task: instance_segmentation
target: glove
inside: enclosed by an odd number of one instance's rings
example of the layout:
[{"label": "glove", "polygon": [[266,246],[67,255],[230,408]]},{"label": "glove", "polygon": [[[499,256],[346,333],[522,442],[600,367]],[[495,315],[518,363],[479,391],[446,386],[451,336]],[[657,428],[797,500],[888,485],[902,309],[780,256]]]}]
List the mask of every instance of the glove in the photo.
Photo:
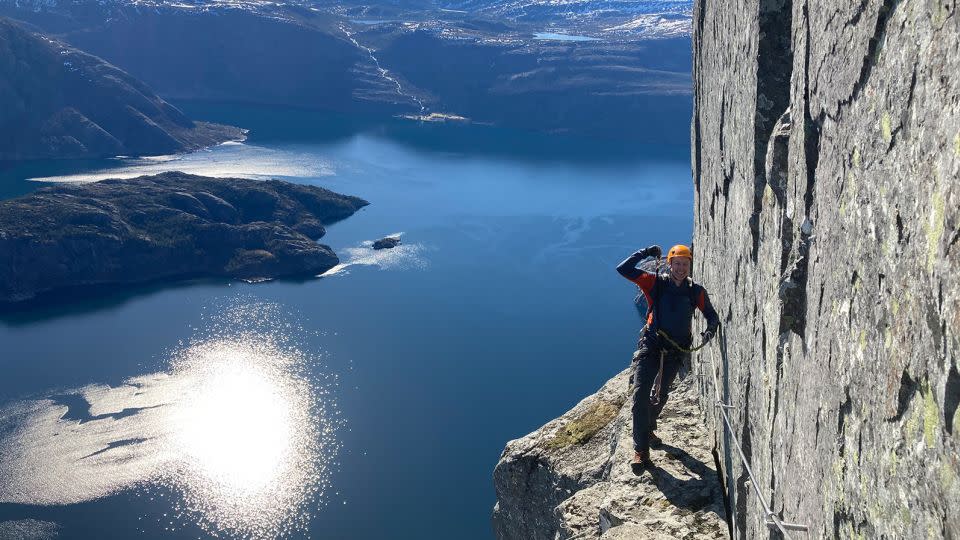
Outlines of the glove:
[{"label": "glove", "polygon": [[708,329],[701,333],[702,341],[702,343],[706,343],[712,339],[715,335],[716,331],[715,329],[709,329],[708,327]]},{"label": "glove", "polygon": [[643,257],[651,257],[660,258],[662,254],[662,248],[658,245],[653,245],[645,249],[636,252],[636,255]]}]

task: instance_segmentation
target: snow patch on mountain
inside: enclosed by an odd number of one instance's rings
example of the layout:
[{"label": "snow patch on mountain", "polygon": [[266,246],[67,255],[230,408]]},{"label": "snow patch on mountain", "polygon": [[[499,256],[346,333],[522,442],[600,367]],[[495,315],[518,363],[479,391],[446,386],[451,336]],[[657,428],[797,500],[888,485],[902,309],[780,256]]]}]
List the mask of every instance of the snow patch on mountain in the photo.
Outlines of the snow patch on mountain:
[{"label": "snow patch on mountain", "polygon": [[692,17],[687,14],[646,14],[637,17],[628,22],[602,29],[606,33],[628,34],[638,37],[662,38],[685,37],[690,36],[692,31]]}]

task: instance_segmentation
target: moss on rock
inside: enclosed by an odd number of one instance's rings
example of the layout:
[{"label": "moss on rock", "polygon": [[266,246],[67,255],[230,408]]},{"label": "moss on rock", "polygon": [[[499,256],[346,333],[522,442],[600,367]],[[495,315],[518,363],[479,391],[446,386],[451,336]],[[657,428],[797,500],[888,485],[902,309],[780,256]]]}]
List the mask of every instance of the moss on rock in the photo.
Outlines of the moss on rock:
[{"label": "moss on rock", "polygon": [[545,443],[546,448],[557,449],[586,443],[598,432],[610,423],[617,415],[625,400],[619,400],[614,402],[600,400],[592,404],[581,414],[560,429],[554,437]]}]

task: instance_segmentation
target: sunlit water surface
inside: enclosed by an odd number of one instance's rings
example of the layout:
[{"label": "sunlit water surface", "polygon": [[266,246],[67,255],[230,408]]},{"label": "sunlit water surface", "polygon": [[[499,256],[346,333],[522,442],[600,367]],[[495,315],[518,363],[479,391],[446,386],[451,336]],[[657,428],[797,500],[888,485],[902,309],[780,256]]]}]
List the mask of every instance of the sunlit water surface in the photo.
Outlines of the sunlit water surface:
[{"label": "sunlit water surface", "polygon": [[[82,182],[178,169],[211,176],[280,177],[363,197],[372,205],[329,229],[322,242],[332,245],[342,263],[319,279],[252,284],[215,280],[141,287],[0,317],[0,538],[343,538],[358,539],[491,538],[492,470],[505,443],[558,416],[627,365],[641,323],[633,307],[634,288],[613,271],[617,262],[640,246],[690,241],[692,196],[687,149],[620,144],[475,126],[421,125],[399,122],[357,127],[331,116],[279,109],[194,104],[188,115],[251,128],[250,140],[184,156],[19,164],[0,171],[0,195],[13,196],[55,181]],[[390,234],[402,235],[400,248],[374,251],[372,240]]]},{"label": "sunlit water surface", "polygon": [[305,352],[293,340],[277,306],[251,303],[222,308],[208,324],[204,334],[170,352],[167,370],[128,378],[119,385],[89,385],[46,398],[15,401],[0,410],[0,500],[8,503],[65,505],[91,501],[132,487],[149,496],[151,484],[165,486],[181,495],[170,510],[168,527],[192,521],[208,533],[269,538],[306,530],[312,511],[322,500],[339,448],[336,432],[340,419],[318,360]]}]

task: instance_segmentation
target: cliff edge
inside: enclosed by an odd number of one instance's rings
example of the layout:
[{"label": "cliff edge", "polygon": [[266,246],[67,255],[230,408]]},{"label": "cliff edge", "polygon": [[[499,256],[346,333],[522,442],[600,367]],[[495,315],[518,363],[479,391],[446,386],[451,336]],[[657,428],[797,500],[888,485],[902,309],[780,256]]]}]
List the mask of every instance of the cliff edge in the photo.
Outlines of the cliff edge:
[{"label": "cliff edge", "polygon": [[508,443],[494,472],[494,482],[498,501],[493,514],[494,532],[500,540],[602,539],[607,540],[642,538],[659,540],[674,539],[705,540],[728,538],[721,484],[714,466],[711,437],[704,430],[695,390],[688,382],[671,394],[659,422],[658,434],[665,443],[651,452],[656,468],[639,476],[634,475],[629,466],[633,453],[628,388],[629,369],[609,381],[596,393],[586,398],[565,414],[524,437]]},{"label": "cliff edge", "polygon": [[[696,0],[694,10],[694,76],[695,112],[692,130],[695,193],[694,274],[715,293],[712,300],[725,323],[728,363],[717,367],[722,399],[730,404],[734,436],[744,448],[764,497],[783,520],[808,527],[808,538],[960,538],[960,414],[960,291],[957,270],[960,254],[960,16],[956,2],[905,0],[818,3],[799,0]],[[732,503],[733,524],[737,538],[775,538],[729,440],[720,439]],[[713,401],[712,376],[700,376],[703,399]],[[717,411],[705,411],[713,433],[717,433]]]}]

